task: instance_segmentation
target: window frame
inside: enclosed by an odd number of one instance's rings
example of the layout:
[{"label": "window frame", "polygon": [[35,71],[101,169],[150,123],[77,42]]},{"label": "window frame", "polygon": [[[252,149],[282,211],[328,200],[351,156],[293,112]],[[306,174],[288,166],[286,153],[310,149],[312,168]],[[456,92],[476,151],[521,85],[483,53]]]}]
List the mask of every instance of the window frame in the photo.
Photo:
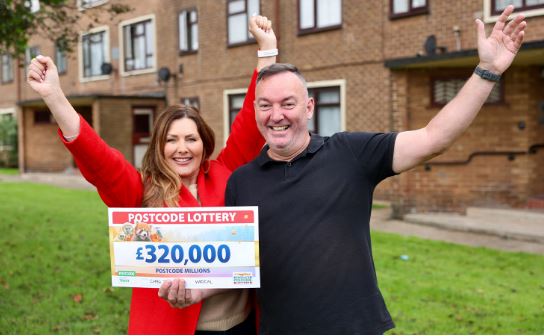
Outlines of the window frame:
[{"label": "window frame", "polygon": [[40,11],[40,4],[39,0],[31,0],[27,2],[30,4],[29,9],[31,13],[36,13]]},{"label": "window frame", "polygon": [[[253,1],[251,0],[227,0],[226,5],[226,24],[227,30],[226,28],[227,37],[226,35],[227,43],[227,47],[230,48],[235,47],[252,44],[256,43],[255,39],[249,32],[247,28],[247,22],[249,22],[249,17],[253,14],[248,12],[248,1]],[[229,22],[229,17],[232,16],[241,14],[242,13],[246,14],[246,26],[244,27],[246,34],[246,40],[241,42],[230,43],[229,38],[230,29]],[[229,7],[230,3],[237,1],[244,1],[245,10],[243,12],[229,13]],[[261,4],[261,0],[253,0],[258,2],[257,3],[259,8],[259,15],[262,7]]]},{"label": "window frame", "polygon": [[[494,0],[483,0],[483,19],[484,23],[493,23],[497,21],[500,15],[492,13],[494,6]],[[544,7],[534,7],[536,8],[520,10],[516,9],[515,14],[509,17],[512,18],[516,15],[523,14],[527,18],[529,17],[544,16]]]},{"label": "window frame", "polygon": [[[200,113],[200,100],[198,96],[188,96],[184,97],[181,97],[180,99],[180,103],[187,106],[190,106],[197,109]],[[190,102],[188,103],[190,104],[186,104],[186,101]]]},{"label": "window frame", "polygon": [[[198,23],[199,25],[199,16],[198,11],[196,7],[190,7],[192,8],[187,8],[180,11],[178,15],[178,32],[179,54],[180,56],[185,55],[194,54],[198,52],[200,46],[198,42],[199,36]],[[183,28],[186,30],[185,35],[186,40],[187,38],[187,42],[188,50],[182,50],[181,41],[182,32],[181,31],[181,17],[184,12],[186,16],[186,26]],[[191,29],[195,24],[197,28],[197,48],[195,49],[192,48],[192,38]],[[190,22],[190,16],[193,11],[196,12],[196,22]]]},{"label": "window frame", "polygon": [[[25,69],[29,65],[33,58],[40,54],[40,50],[39,46],[35,45],[33,46],[28,46],[25,50]],[[32,55],[31,50],[34,50],[34,52]]]},{"label": "window frame", "polygon": [[314,0],[314,11],[313,15],[314,19],[314,26],[311,28],[301,28],[301,19],[300,21],[301,13],[301,0],[297,0],[297,22],[298,20],[297,28],[298,30],[297,35],[300,36],[316,33],[340,29],[343,27],[343,0],[339,0],[340,2],[340,23],[335,25],[320,27],[317,26],[318,12],[318,0]]},{"label": "window frame", "polygon": [[228,89],[223,91],[223,143],[226,144],[227,139],[230,134],[231,122],[230,124],[231,111],[230,104],[231,100],[230,97],[237,95],[247,95],[247,88],[239,88],[237,89]]},{"label": "window frame", "polygon": [[[314,126],[314,130],[309,130],[313,133],[320,134],[319,121],[319,114],[321,108],[332,107],[337,107],[341,110],[342,105],[341,96],[341,88],[338,86],[320,86],[318,87],[308,88],[308,91],[313,91],[314,93],[313,95],[309,95],[314,98],[314,111],[311,120]],[[316,93],[318,96],[320,92],[331,90],[332,89],[337,89],[338,91],[339,99],[338,103],[319,103],[319,99],[316,99]],[[340,115],[341,121],[342,119]]]},{"label": "window frame", "polygon": [[[9,84],[14,82],[13,65],[13,59],[11,55],[7,53],[5,53],[0,55],[0,75],[1,73],[0,82],[3,84]],[[9,74],[9,79],[5,80],[4,81],[5,76],[4,65],[5,65],[4,61],[4,57],[7,57],[8,62]]]},{"label": "window frame", "polygon": [[394,1],[396,0],[389,0],[389,6],[390,4],[389,11],[389,19],[392,20],[402,18],[429,14],[430,10],[429,9],[429,1],[431,0],[425,0],[425,6],[421,7],[412,7],[412,0],[408,0],[408,6],[409,4],[408,10],[407,12],[397,13],[394,12]]},{"label": "window frame", "polygon": [[49,110],[45,109],[34,109],[33,112],[32,122],[33,126],[40,125],[50,125],[55,124],[54,118],[53,117]]},{"label": "window frame", "polygon": [[[309,90],[322,89],[327,89],[335,87],[338,87],[340,96],[339,98],[340,110],[340,129],[338,132],[346,131],[346,80],[341,79],[339,80],[326,80],[322,81],[308,82],[307,85]],[[314,114],[312,117],[316,126],[318,126],[318,122],[315,107],[314,108]]]},{"label": "window frame", "polygon": [[109,26],[100,26],[85,32],[81,32],[80,35],[78,47],[78,59],[79,77],[81,83],[109,79],[112,75],[103,75],[103,74],[86,77],[84,75],[84,66],[83,43],[83,38],[88,35],[102,33],[104,33],[103,43],[104,45],[104,58],[103,63],[111,63],[110,48]]},{"label": "window frame", "polygon": [[[516,7],[516,13],[523,12],[540,9],[544,10],[544,3],[539,5],[532,5],[527,6],[526,3],[527,0],[521,0],[522,2],[522,6],[520,7]],[[496,9],[496,4],[497,0],[491,0],[491,9],[490,14],[494,16],[498,16],[502,13],[503,9],[499,10]]]},{"label": "window frame", "polygon": [[[121,76],[129,76],[142,74],[146,74],[156,72],[157,68],[157,45],[156,24],[155,15],[153,14],[137,17],[127,20],[123,21],[119,23],[120,52],[119,59],[120,69]],[[152,41],[153,53],[153,60],[151,66],[147,68],[130,70],[126,70],[125,47],[125,39],[124,28],[128,26],[135,25],[146,22],[149,21],[153,31]],[[148,41],[147,40],[147,35],[144,30],[144,40]],[[147,50],[147,43],[146,46],[146,58],[148,57]]]},{"label": "window frame", "polygon": [[[64,75],[67,73],[67,69],[68,65],[66,52],[65,51],[61,51],[58,45],[56,43],[55,45],[55,53],[54,51],[55,64],[57,67],[59,76],[60,75]],[[61,56],[63,60],[63,62],[59,62]],[[61,64],[65,64],[63,68],[62,69]]]},{"label": "window frame", "polygon": [[[452,100],[450,100],[445,103],[435,101],[435,82],[440,81],[444,81],[459,80],[463,82],[460,89],[461,89],[468,80],[471,75],[465,76],[461,74],[457,75],[453,74],[451,75],[439,75],[430,77],[430,89],[429,87],[430,95],[430,103],[431,107],[435,107],[442,108]],[[505,97],[505,83],[504,78],[501,78],[499,82],[494,85],[499,85],[499,101],[493,102],[488,102],[487,98],[483,105],[484,106],[498,106],[506,104]],[[457,91],[454,96],[455,97],[459,91]]]},{"label": "window frame", "polygon": [[[338,79],[336,80],[325,80],[321,81],[307,82],[308,89],[313,89],[339,87],[340,97],[340,128],[339,133],[346,130],[346,79]],[[223,91],[223,139],[225,144],[230,132],[230,96],[242,94],[247,94],[247,88],[239,88],[237,89],[229,89]],[[315,118],[315,114],[314,116],[311,118]]]},{"label": "window frame", "polygon": [[110,0],[101,0],[91,1],[93,2],[89,5],[85,5],[84,2],[86,1],[82,0],[77,0],[77,4],[78,10],[83,11],[87,9],[88,9],[100,6],[108,2]]}]

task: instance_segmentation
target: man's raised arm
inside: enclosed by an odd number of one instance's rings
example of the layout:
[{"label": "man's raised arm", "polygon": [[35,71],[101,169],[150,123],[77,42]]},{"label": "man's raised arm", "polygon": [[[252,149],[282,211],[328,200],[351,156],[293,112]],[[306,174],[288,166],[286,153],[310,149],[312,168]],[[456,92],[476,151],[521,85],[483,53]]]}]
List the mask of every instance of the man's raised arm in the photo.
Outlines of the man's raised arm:
[{"label": "man's raised arm", "polygon": [[525,29],[527,25],[523,16],[519,15],[507,24],[507,19],[514,9],[511,4],[502,12],[489,37],[486,37],[483,21],[476,20],[478,41],[478,53],[480,61],[476,70],[479,74],[473,73],[457,95],[423,128],[399,133],[396,139],[393,160],[393,170],[397,173],[405,171],[444,152],[470,125],[478,113],[500,75],[510,66],[522,43]]}]

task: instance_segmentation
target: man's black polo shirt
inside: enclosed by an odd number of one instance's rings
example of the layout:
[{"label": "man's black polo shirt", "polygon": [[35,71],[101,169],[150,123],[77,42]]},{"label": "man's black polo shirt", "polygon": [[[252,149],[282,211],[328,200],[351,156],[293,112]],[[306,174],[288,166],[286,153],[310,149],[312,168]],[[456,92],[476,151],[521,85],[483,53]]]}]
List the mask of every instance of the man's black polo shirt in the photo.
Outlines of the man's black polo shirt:
[{"label": "man's black polo shirt", "polygon": [[290,162],[275,162],[267,156],[268,145],[255,160],[235,171],[229,180],[226,193],[226,206],[259,206],[261,287],[257,292],[261,310],[260,333],[267,334],[339,334],[382,333],[394,327],[378,287],[372,255],[369,224],[373,191],[380,181],[394,174],[392,167],[394,144],[397,133],[338,133],[329,138],[313,135],[306,150]]}]

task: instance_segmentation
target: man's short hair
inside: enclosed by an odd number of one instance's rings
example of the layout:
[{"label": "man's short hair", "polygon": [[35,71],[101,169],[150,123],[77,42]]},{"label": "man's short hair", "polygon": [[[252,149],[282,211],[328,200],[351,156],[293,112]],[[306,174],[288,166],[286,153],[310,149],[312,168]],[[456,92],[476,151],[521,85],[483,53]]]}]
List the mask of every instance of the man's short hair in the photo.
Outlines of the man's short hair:
[{"label": "man's short hair", "polygon": [[278,74],[286,72],[290,72],[296,75],[301,81],[305,89],[307,90],[307,83],[305,79],[296,66],[288,63],[275,63],[265,67],[259,71],[257,79],[257,83],[266,78]]}]

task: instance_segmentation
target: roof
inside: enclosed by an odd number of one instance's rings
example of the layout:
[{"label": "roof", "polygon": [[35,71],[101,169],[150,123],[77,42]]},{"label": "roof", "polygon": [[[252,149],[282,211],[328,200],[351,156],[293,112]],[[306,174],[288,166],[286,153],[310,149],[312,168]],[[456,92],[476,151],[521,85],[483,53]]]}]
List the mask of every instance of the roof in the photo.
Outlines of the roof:
[{"label": "roof", "polygon": [[[390,59],[385,60],[384,66],[393,70],[419,68],[450,67],[471,67],[476,65],[478,61],[478,53],[477,49],[467,49],[464,50],[426,55],[418,55],[414,56]],[[524,42],[519,52],[514,61],[513,65],[544,65],[544,39],[538,41]]]}]

